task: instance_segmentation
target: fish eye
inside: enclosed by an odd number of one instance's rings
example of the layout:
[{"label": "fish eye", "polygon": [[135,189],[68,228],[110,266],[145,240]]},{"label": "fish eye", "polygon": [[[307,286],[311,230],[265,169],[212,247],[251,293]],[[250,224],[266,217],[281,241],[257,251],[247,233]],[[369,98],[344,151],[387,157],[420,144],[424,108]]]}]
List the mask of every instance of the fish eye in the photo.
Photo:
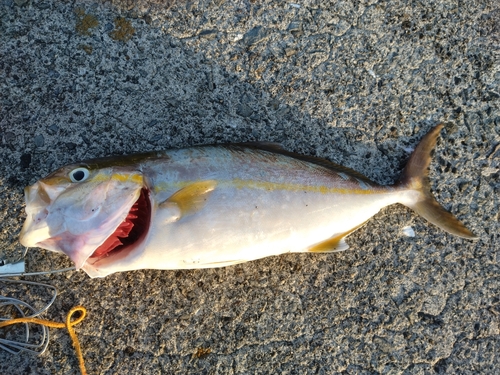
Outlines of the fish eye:
[{"label": "fish eye", "polygon": [[70,180],[73,182],[82,182],[86,180],[89,177],[90,173],[88,169],[83,167],[82,167],[72,170],[69,174]]}]

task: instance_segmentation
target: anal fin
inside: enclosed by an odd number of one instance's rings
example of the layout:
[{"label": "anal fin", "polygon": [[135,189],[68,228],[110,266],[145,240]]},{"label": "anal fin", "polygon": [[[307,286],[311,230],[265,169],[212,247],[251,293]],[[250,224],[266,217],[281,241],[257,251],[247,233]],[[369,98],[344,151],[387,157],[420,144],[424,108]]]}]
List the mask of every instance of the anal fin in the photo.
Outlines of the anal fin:
[{"label": "anal fin", "polygon": [[363,223],[353,228],[346,232],[334,235],[326,240],[316,244],[311,247],[306,251],[316,253],[323,253],[338,252],[348,250],[349,246],[344,239],[349,235],[364,225],[367,222],[363,222]]},{"label": "anal fin", "polygon": [[308,249],[308,252],[321,253],[326,253],[344,251],[349,248],[348,244],[344,241],[344,234],[332,237],[324,241],[319,243]]}]

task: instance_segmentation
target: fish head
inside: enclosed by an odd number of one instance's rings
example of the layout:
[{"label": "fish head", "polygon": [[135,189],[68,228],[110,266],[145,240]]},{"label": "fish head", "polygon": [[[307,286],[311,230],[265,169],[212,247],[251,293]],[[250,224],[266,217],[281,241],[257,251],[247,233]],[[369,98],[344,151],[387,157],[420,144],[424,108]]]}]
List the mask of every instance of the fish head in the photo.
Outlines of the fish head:
[{"label": "fish head", "polygon": [[141,171],[131,166],[111,166],[98,168],[88,164],[83,163],[65,166],[25,189],[26,213],[27,217],[20,235],[20,243],[28,247],[38,247],[64,253],[70,257],[77,269],[82,268],[92,258],[98,258],[134,245],[143,239],[148,230],[151,213],[148,190]]}]

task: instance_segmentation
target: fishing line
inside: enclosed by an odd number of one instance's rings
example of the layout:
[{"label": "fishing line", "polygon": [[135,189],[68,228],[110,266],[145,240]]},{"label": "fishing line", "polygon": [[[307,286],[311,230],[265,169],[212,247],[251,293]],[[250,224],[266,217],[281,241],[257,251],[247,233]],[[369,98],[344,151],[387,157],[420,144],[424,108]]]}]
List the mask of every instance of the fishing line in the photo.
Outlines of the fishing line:
[{"label": "fishing line", "polygon": [[[45,275],[71,271],[76,269],[72,267],[62,269],[36,272],[24,272],[24,261],[28,248],[26,248],[23,254],[17,260],[9,262],[5,260],[0,260],[0,284],[16,284],[46,288],[51,293],[51,297],[48,303],[38,310],[32,305],[20,299],[9,296],[0,295],[0,328],[16,324],[22,324],[24,327],[23,337],[19,340],[8,339],[4,337],[0,337],[0,348],[14,355],[24,352],[40,355],[44,353],[48,346],[50,336],[48,328],[66,328],[71,338],[79,361],[79,365],[82,375],[87,375],[80,345],[73,326],[81,322],[86,317],[86,309],[82,306],[77,306],[72,308],[67,315],[64,323],[40,319],[38,316],[48,310],[55,300],[58,293],[56,288],[50,284],[21,280],[10,279],[7,277],[19,277]],[[36,339],[34,334],[31,333],[29,323],[38,324],[41,329],[40,337]],[[7,272],[12,269],[22,269],[22,272]],[[78,312],[80,316],[73,320],[73,315]],[[17,315],[17,319],[12,317]]]},{"label": "fishing line", "polygon": [[[35,318],[48,309],[53,303],[57,296],[57,292],[56,288],[48,284],[19,280],[12,280],[4,277],[0,277],[0,283],[23,284],[28,285],[41,286],[51,290],[53,296],[48,303],[42,308],[38,310],[28,303],[17,298],[0,295],[0,306],[2,313],[0,317],[0,321],[8,321],[12,320],[12,315],[22,316],[20,318]],[[0,338],[0,348],[5,350],[10,353],[17,355],[24,351],[39,355],[45,352],[49,341],[49,332],[47,327],[42,326],[42,336],[39,343],[30,343],[30,330],[28,324],[25,324],[25,332],[23,341],[9,340],[4,338]],[[14,310],[15,314],[11,312],[10,317],[3,316],[3,310],[11,311]]]}]

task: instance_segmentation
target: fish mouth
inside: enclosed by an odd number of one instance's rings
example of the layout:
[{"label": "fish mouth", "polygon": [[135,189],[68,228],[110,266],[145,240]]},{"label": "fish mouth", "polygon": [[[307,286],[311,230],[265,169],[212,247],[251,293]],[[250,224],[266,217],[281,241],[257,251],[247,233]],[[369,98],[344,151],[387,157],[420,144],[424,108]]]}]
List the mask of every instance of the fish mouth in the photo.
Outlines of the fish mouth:
[{"label": "fish mouth", "polygon": [[130,209],[126,217],[115,230],[90,256],[88,260],[92,263],[98,260],[114,255],[121,254],[125,252],[127,253],[135,248],[137,244],[144,240],[150,228],[151,214],[151,202],[149,196],[149,189],[142,188],[139,197]]}]

